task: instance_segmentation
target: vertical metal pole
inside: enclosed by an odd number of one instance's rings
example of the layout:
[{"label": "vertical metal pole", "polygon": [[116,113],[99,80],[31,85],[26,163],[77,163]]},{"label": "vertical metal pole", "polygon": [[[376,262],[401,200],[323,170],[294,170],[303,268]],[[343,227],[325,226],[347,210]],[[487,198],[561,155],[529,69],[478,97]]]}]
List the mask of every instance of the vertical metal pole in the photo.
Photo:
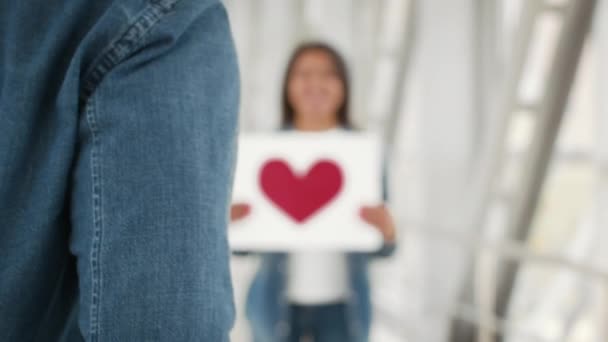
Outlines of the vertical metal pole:
[{"label": "vertical metal pole", "polygon": [[415,42],[416,32],[416,20],[417,0],[409,0],[406,9],[406,27],[404,33],[404,37],[399,50],[398,61],[398,66],[395,87],[391,99],[390,108],[386,122],[385,129],[385,143],[387,147],[385,153],[388,157],[391,154],[394,144],[397,132],[398,122],[402,119],[404,102],[403,97],[408,81],[408,72],[411,65],[412,56]]},{"label": "vertical metal pole", "polygon": [[[416,57],[417,73],[421,76],[414,86],[420,97],[419,136],[421,180],[423,203],[423,216],[434,225],[450,228],[450,232],[456,235],[467,234],[471,228],[463,219],[461,204],[463,194],[469,191],[466,182],[470,176],[472,155],[474,150],[475,108],[475,85],[477,68],[474,57],[475,35],[472,25],[475,15],[474,0],[423,0],[418,2],[417,17]],[[421,323],[416,334],[420,341],[430,342],[445,341],[451,318],[447,315],[437,315],[435,310],[447,308],[455,301],[466,274],[468,252],[447,241],[434,239],[424,239],[421,244],[425,267],[421,281],[424,287],[422,307],[429,309],[421,314]]]},{"label": "vertical metal pole", "polygon": [[[513,53],[508,58],[509,63],[506,67],[505,76],[505,81],[498,91],[500,95],[496,113],[489,113],[491,118],[485,127],[488,131],[488,141],[483,144],[484,148],[478,151],[482,154],[473,169],[478,171],[472,178],[471,191],[472,195],[470,199],[472,206],[470,214],[470,227],[481,232],[484,226],[492,197],[495,196],[495,184],[504,159],[506,134],[510,118],[517,105],[517,95],[519,83],[522,78],[531,38],[535,23],[543,3],[539,0],[526,0],[521,11],[521,18],[515,38]],[[475,340],[477,333],[477,326],[469,322],[456,317],[452,323],[449,340],[453,342],[467,342]],[[470,266],[468,279],[464,281],[460,302],[473,303],[475,297],[474,288],[474,268]]]},{"label": "vertical metal pole", "polygon": [[[608,67],[605,62],[608,58],[608,1],[601,1],[598,6],[594,28],[593,42],[597,53],[595,57],[597,71],[595,99],[597,99],[597,110],[595,114],[596,126],[595,136],[596,166],[599,170],[597,174],[597,185],[595,204],[595,211],[594,215],[597,235],[597,247],[595,251],[596,265],[603,265],[605,270],[608,263],[608,248],[604,245],[608,239],[608,231],[606,227],[608,223],[608,96]],[[598,326],[597,342],[608,341],[608,325],[603,323],[608,322],[608,283],[604,282],[601,287],[600,296],[600,311],[598,316],[595,320]]]},{"label": "vertical metal pole", "polygon": [[[526,241],[529,234],[531,225],[540,195],[543,189],[544,180],[562,119],[567,106],[570,92],[574,80],[586,37],[590,27],[596,0],[577,0],[571,2],[564,23],[547,82],[547,86],[539,115],[525,169],[519,198],[516,202],[512,219],[507,231],[511,238],[518,241]],[[512,264],[506,264],[498,276],[498,285],[496,303],[496,313],[498,317],[505,317],[508,311],[509,305],[517,275],[518,265]]]}]

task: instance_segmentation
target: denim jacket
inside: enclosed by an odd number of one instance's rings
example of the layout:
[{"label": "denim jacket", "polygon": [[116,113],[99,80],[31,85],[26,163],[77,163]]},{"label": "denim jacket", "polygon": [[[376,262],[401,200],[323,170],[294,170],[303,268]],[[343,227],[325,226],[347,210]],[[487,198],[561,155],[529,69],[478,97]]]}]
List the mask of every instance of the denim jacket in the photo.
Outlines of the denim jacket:
[{"label": "denim jacket", "polygon": [[[256,338],[255,342],[284,342],[289,334],[290,326],[288,310],[289,304],[286,295],[286,268],[288,255],[284,253],[268,253],[262,255],[261,265],[252,283],[247,297],[246,314],[250,322],[253,333]],[[348,315],[347,320],[353,342],[367,342],[371,323],[371,311],[370,292],[368,274],[368,262],[371,257],[386,257],[391,255],[395,248],[395,244],[385,244],[382,249],[374,253],[348,253],[348,259],[350,294],[347,300]]]},{"label": "denim jacket", "polygon": [[238,124],[239,77],[236,53],[225,8],[220,0],[30,0],[26,1],[0,1],[0,341],[102,342],[106,341],[187,342],[227,342],[235,318],[226,234]]},{"label": "denim jacket", "polygon": [[[248,292],[246,306],[246,313],[256,342],[282,342],[286,340],[290,333],[289,308],[289,303],[286,295],[287,253],[263,253],[261,257],[261,264]],[[346,302],[348,315],[347,320],[350,335],[355,339],[351,342],[367,342],[371,323],[371,307],[368,271],[368,263],[370,258],[391,256],[396,248],[395,243],[385,243],[381,249],[372,253],[347,253],[349,282],[349,295]],[[388,196],[386,174],[383,178],[383,195],[385,202]]]}]

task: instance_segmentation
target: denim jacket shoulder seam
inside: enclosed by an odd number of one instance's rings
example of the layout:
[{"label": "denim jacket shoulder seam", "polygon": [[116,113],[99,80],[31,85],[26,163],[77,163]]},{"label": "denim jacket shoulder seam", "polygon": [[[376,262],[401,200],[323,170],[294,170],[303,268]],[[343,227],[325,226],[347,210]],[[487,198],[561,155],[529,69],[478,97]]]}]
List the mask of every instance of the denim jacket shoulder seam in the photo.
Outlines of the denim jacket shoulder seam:
[{"label": "denim jacket shoulder seam", "polygon": [[107,73],[123,60],[139,46],[146,35],[160,20],[173,10],[176,4],[179,0],[152,0],[136,15],[134,20],[107,45],[84,74],[82,87],[80,91],[79,98],[81,104],[85,104],[91,95]]}]

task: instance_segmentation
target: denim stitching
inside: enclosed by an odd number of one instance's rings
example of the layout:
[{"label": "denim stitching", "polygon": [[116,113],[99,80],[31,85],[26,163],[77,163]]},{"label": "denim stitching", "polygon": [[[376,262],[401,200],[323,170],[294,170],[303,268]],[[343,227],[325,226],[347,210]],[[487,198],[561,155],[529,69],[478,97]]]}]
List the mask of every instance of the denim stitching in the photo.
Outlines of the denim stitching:
[{"label": "denim stitching", "polygon": [[84,104],[107,73],[115,66],[119,63],[141,43],[142,39],[156,23],[173,9],[175,5],[179,0],[151,0],[149,4],[139,14],[131,25],[117,38],[105,48],[89,70],[84,75],[82,89],[80,95],[80,103]]},{"label": "denim stitching", "polygon": [[90,314],[90,333],[91,341],[97,341],[98,335],[99,302],[101,295],[101,288],[99,285],[101,281],[99,250],[99,246],[101,242],[101,237],[103,220],[101,215],[102,211],[101,190],[102,188],[101,175],[99,164],[99,158],[101,151],[98,136],[98,131],[96,119],[94,114],[95,110],[94,98],[90,98],[86,106],[86,120],[92,135],[91,166],[92,188],[93,216],[94,227],[90,259],[91,259],[91,282],[92,292]]},{"label": "denim stitching", "polygon": [[91,275],[91,285],[90,332],[90,341],[95,342],[99,341],[100,327],[100,311],[102,274],[101,269],[101,254],[100,247],[102,240],[103,225],[102,192],[103,185],[100,164],[102,151],[96,117],[95,100],[92,95],[94,90],[108,71],[126,57],[137,45],[151,28],[166,14],[170,11],[179,0],[151,0],[150,5],[143,10],[134,22],[122,35],[106,48],[99,59],[85,76],[84,83],[80,97],[80,101],[85,104],[86,119],[92,138],[91,163],[92,191],[93,217],[93,235],[90,259]]}]

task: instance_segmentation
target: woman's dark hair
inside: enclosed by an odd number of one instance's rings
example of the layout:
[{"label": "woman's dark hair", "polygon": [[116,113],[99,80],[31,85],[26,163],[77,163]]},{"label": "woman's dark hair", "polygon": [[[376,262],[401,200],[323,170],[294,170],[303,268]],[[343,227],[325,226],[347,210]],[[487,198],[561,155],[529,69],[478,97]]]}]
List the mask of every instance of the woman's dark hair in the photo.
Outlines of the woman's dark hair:
[{"label": "woman's dark hair", "polygon": [[350,86],[348,70],[344,59],[334,48],[327,44],[322,42],[308,42],[300,45],[296,48],[290,57],[284,77],[282,95],[282,127],[287,127],[293,124],[295,115],[294,109],[289,101],[288,92],[288,85],[295,63],[300,56],[309,51],[321,51],[327,54],[333,62],[338,76],[343,85],[344,93],[344,97],[342,105],[338,108],[338,123],[343,127],[349,128],[352,127],[350,120],[349,106]]}]

